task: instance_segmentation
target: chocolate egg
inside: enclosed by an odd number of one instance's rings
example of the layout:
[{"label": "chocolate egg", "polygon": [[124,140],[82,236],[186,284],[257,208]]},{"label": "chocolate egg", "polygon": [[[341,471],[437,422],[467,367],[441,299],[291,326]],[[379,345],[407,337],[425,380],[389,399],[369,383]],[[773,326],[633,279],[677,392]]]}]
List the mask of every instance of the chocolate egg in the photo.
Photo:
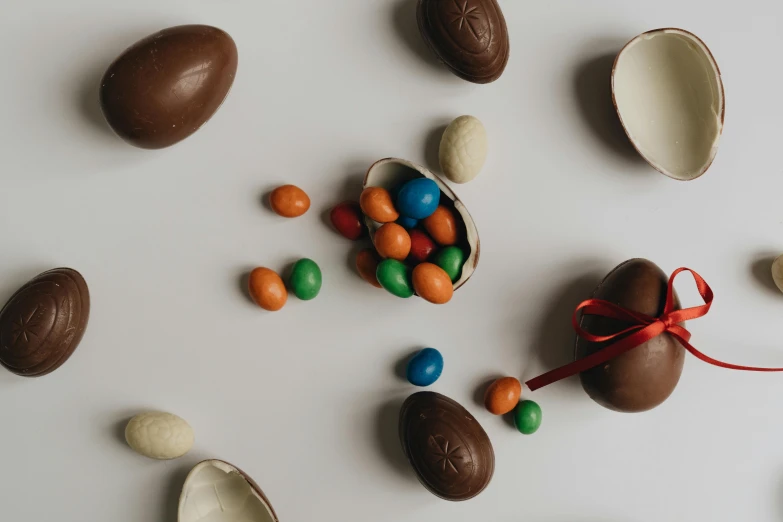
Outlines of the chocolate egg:
[{"label": "chocolate egg", "polygon": [[[683,369],[685,350],[676,339],[666,332],[603,364],[580,374],[583,388],[596,402],[610,409],[622,412],[639,412],[649,410],[661,404],[672,393],[678,382]],[[608,274],[595,291],[593,297],[611,302],[629,310],[655,317],[660,316],[665,305],[668,277],[656,264],[644,259],[632,259],[621,264]],[[618,320],[592,315],[584,315],[580,323],[582,328],[595,335],[609,335],[627,328],[628,324]],[[576,357],[581,358],[602,349],[607,343],[593,343],[578,337],[576,344]],[[679,310],[679,301],[675,296],[675,305]]]},{"label": "chocolate egg", "polygon": [[487,487],[494,473],[494,451],[488,435],[473,416],[460,404],[445,396],[434,392],[419,392],[409,396],[401,408],[399,420],[399,432],[402,448],[420,481],[431,493],[445,500],[462,501],[475,497]]},{"label": "chocolate egg", "polygon": [[20,288],[0,311],[0,364],[15,374],[32,377],[45,375],[59,368],[72,354],[81,340],[88,322],[90,307],[90,297],[86,282],[77,271],[67,268],[58,268],[40,274]]},{"label": "chocolate egg", "polygon": [[508,62],[510,45],[506,23],[502,12],[496,0],[419,0],[417,10],[418,26],[423,39],[440,60],[457,76],[471,82],[482,84],[493,82],[501,76]]},{"label": "chocolate egg", "polygon": [[104,116],[113,130],[130,144],[147,149],[158,149],[170,146],[188,137],[201,127],[219,108],[233,84],[238,62],[237,48],[231,37],[218,28],[202,25],[185,25],[168,28],[144,38],[123,52],[109,67],[102,79],[100,90],[100,102]]},{"label": "chocolate egg", "polygon": [[[473,274],[478,264],[480,249],[480,243],[477,229],[472,217],[463,203],[445,182],[426,168],[406,160],[394,158],[385,158],[374,163],[367,172],[364,182],[365,192],[370,188],[382,188],[385,193],[392,192],[395,187],[400,187],[410,180],[420,178],[428,178],[436,182],[441,192],[439,200],[441,206],[448,210],[455,220],[454,225],[460,233],[458,239],[458,246],[465,255],[461,271],[458,278],[452,281],[455,291],[465,284]],[[365,216],[365,222],[372,240],[382,225],[370,216]]]},{"label": "chocolate egg", "polygon": [[182,488],[178,505],[177,522],[277,522],[278,518],[271,504],[257,483],[248,475],[238,468],[224,461],[218,460],[207,460],[196,465],[189,473]]}]

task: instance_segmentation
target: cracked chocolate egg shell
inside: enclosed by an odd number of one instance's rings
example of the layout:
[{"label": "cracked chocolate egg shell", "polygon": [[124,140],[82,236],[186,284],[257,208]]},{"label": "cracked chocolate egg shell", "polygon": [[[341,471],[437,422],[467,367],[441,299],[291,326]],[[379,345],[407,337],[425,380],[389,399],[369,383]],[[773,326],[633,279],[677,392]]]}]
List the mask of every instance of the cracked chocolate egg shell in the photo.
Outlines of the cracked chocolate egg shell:
[{"label": "cracked chocolate egg shell", "polygon": [[422,38],[439,59],[457,76],[472,83],[485,84],[497,80],[502,74],[508,62],[510,46],[507,26],[502,12],[496,0],[418,0],[417,11],[417,22]]},{"label": "cracked chocolate egg shell", "polygon": [[[658,406],[671,395],[679,381],[684,365],[685,351],[679,341],[667,333],[663,333],[609,361],[579,374],[583,387],[590,397],[607,408],[621,412],[642,412]],[[608,301],[627,309],[657,318],[663,311],[666,299],[668,277],[657,265],[645,259],[631,259],[618,266],[599,284],[592,297]],[[595,335],[609,335],[627,328],[628,324],[618,320],[594,315],[583,315],[580,322],[582,328]],[[577,337],[575,350],[577,359],[587,356],[605,347],[608,343],[593,343]],[[679,301],[675,295],[675,308],[680,309]]]},{"label": "cracked chocolate egg shell", "polygon": [[724,124],[725,106],[724,90],[719,67],[705,43],[692,33],[681,29],[658,29],[641,34],[629,42],[618,55],[614,64],[611,81],[614,104],[622,125],[632,144],[640,154],[653,168],[674,179],[686,181],[697,178],[706,172],[715,159]]},{"label": "cracked chocolate egg shell", "polygon": [[86,282],[77,271],[67,268],[58,268],[40,274],[19,289],[0,311],[0,363],[11,372],[23,376],[33,377],[45,375],[59,368],[72,354],[81,340],[87,325],[90,308],[90,297]]},{"label": "cracked chocolate egg shell", "polygon": [[220,460],[206,460],[196,465],[189,473],[183,486],[178,505],[178,522],[278,522],[278,519],[270,503],[260,488],[251,477],[235,466]]},{"label": "cracked chocolate egg shell", "polygon": [[109,67],[103,76],[100,88],[100,103],[104,116],[114,132],[131,145],[147,149],[158,149],[170,146],[190,136],[212,117],[226,97],[233,83],[238,63],[237,49],[233,40],[226,32],[214,27],[203,25],[184,25],[164,29],[139,41],[124,51]]},{"label": "cracked chocolate egg shell", "polygon": [[451,501],[463,501],[473,498],[486,488],[494,474],[494,451],[488,435],[473,416],[463,407],[452,399],[434,392],[419,392],[409,396],[401,408],[399,420],[399,435],[403,450],[423,486],[440,498]]},{"label": "cracked chocolate egg shell", "polygon": [[[479,235],[474,221],[464,204],[444,181],[424,167],[403,159],[393,158],[385,158],[374,163],[367,172],[364,181],[363,188],[374,186],[382,187],[393,194],[404,183],[413,179],[424,177],[435,181],[441,191],[440,204],[452,210],[456,218],[459,237],[457,245],[465,252],[465,259],[460,276],[452,283],[455,291],[465,284],[475,271],[479,262],[480,246]],[[376,230],[382,225],[365,216],[365,222],[371,238],[374,243]]]}]

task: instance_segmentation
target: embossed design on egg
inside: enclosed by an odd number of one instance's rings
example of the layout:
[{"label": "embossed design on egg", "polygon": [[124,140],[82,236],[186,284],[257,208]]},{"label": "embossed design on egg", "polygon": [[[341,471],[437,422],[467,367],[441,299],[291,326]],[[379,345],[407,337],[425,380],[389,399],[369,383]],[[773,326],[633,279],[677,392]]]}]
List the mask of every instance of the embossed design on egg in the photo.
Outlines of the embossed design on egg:
[{"label": "embossed design on egg", "polygon": [[67,268],[58,268],[40,274],[20,288],[0,311],[0,363],[10,371],[19,375],[32,377],[45,375],[57,369],[69,358],[80,342],[88,322],[90,307],[90,298],[86,282],[77,271]]},{"label": "embossed design on egg", "polygon": [[495,0],[419,0],[417,8],[417,19],[420,32],[424,40],[441,61],[459,77],[475,83],[489,83],[499,78],[505,69],[509,56],[509,41],[506,23],[500,7]]},{"label": "embossed design on egg", "polygon": [[401,409],[399,423],[400,438],[403,450],[422,484],[435,495],[446,500],[461,501],[473,498],[486,488],[494,472],[494,453],[489,437],[473,416],[459,404],[446,396],[432,392],[419,392],[408,397]]}]

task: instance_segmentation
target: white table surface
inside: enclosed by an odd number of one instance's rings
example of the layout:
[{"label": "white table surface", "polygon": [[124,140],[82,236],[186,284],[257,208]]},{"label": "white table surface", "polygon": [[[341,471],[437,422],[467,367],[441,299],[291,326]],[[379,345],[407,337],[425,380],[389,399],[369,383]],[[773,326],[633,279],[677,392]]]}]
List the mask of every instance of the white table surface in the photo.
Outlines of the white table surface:
[{"label": "white table surface", "polygon": [[[527,438],[476,404],[477,389],[492,376],[507,373],[527,379],[568,360],[572,344],[569,314],[603,274],[628,257],[648,257],[668,272],[682,265],[698,270],[714,288],[717,299],[709,316],[689,324],[698,348],[737,363],[783,365],[780,330],[783,296],[770,289],[769,262],[783,249],[782,170],[780,158],[782,6],[768,0],[721,3],[706,0],[502,2],[511,35],[511,59],[500,81],[475,87],[433,64],[416,31],[413,0],[177,1],[28,0],[3,8],[0,140],[0,302],[39,271],[62,265],[81,270],[91,290],[93,308],[84,340],[67,365],[43,379],[25,379],[0,371],[0,519],[10,521],[174,522],[183,475],[201,458],[223,458],[245,469],[261,484],[283,521],[531,521],[542,522],[777,521],[783,519],[783,374],[743,374],[710,367],[689,356],[677,392],[660,408],[638,415],[612,413],[591,401],[574,378],[530,394],[545,411],[540,432]],[[461,114],[477,115],[488,129],[491,150],[486,168],[473,183],[455,188],[477,221],[483,248],[478,272],[447,307],[399,299],[364,283],[351,269],[352,244],[329,231],[322,214],[345,195],[355,195],[361,173],[376,159],[394,155],[432,166],[442,125]],[[709,45],[723,72],[727,101],[726,128],[716,163],[702,179],[676,183],[654,171],[626,148],[607,101],[610,63],[622,44],[644,30],[677,25],[694,32]],[[97,108],[97,82],[109,62],[128,45],[158,29],[182,23],[208,23],[229,31],[239,47],[240,63],[234,88],[216,116],[196,134],[175,147],[155,152],[132,148],[111,135]],[[432,388],[461,402],[475,414],[493,440],[496,474],[486,492],[465,504],[440,501],[420,487],[398,448],[397,406],[414,389],[396,375],[400,359],[422,346],[435,346],[445,354],[445,374]],[[313,257],[325,273],[322,294],[312,302],[290,301],[281,313],[267,314],[247,301],[239,280],[257,264],[280,269],[299,256]],[[125,420],[145,408],[171,411],[190,421],[198,439],[192,453],[174,462],[156,462],[133,453],[121,438]],[[264,208],[261,195],[284,181],[306,188],[314,203],[306,217],[285,221]],[[678,287],[687,305],[698,301],[685,277]]]}]

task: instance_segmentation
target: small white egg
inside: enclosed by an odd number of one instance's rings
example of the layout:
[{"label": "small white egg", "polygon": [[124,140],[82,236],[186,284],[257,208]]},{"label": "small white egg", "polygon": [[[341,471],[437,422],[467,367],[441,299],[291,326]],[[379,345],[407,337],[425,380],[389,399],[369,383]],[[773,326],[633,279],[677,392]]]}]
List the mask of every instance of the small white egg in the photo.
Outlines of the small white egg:
[{"label": "small white egg", "polygon": [[132,449],[142,455],[159,460],[168,460],[183,456],[191,449],[194,443],[194,433],[190,425],[183,419],[173,414],[162,412],[146,412],[133,417],[126,426],[125,435],[127,442]]},{"label": "small white egg", "polygon": [[441,168],[445,176],[451,181],[459,184],[466,183],[474,179],[481,170],[485,162],[488,148],[486,131],[481,121],[472,116],[465,115],[457,118],[451,122],[444,132],[440,143],[439,158]]}]

